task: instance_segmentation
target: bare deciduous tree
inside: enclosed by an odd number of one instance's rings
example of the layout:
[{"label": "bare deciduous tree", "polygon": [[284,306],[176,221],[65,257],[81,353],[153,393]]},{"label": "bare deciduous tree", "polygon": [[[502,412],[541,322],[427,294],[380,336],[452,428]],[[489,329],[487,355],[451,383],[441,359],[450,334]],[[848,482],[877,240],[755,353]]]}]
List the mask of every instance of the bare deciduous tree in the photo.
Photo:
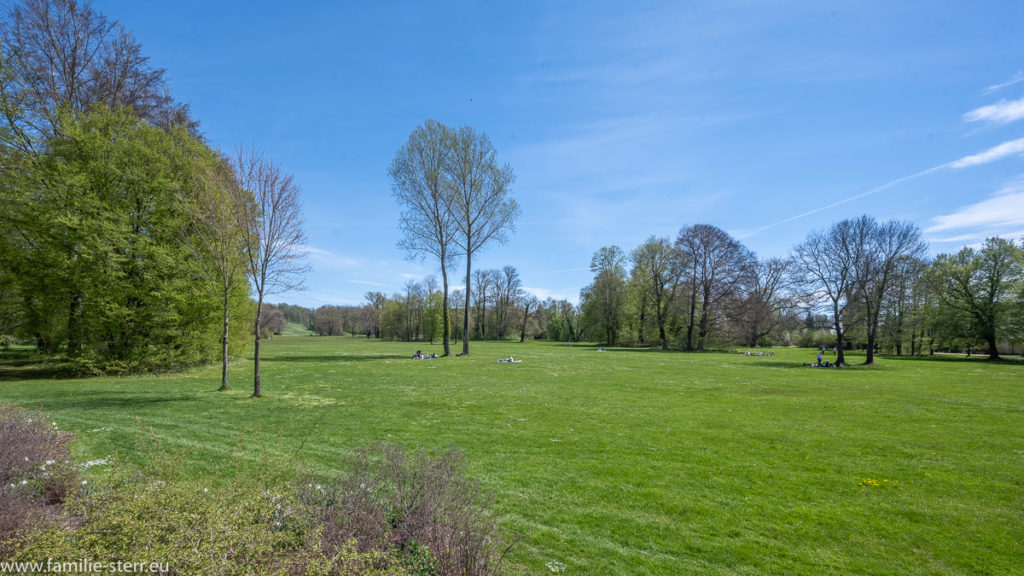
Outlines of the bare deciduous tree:
[{"label": "bare deciduous tree", "polygon": [[543,310],[541,301],[534,295],[521,292],[517,299],[518,303],[518,312],[520,316],[520,342],[525,342],[526,333],[530,321],[538,312]]},{"label": "bare deciduous tree", "polygon": [[254,397],[261,397],[260,362],[260,321],[265,296],[303,288],[303,275],[310,269],[305,259],[303,223],[298,187],[294,182],[292,175],[284,173],[279,165],[266,158],[254,148],[239,148],[235,160],[236,177],[240,187],[251,195],[240,213],[240,226],[247,259],[247,271],[257,297],[257,303],[254,324]]},{"label": "bare deciduous tree", "polygon": [[478,134],[472,127],[464,126],[454,134],[452,154],[449,159],[450,191],[445,196],[448,209],[452,215],[458,231],[454,241],[466,258],[466,283],[463,325],[463,355],[469,355],[469,317],[472,272],[472,257],[493,241],[503,242],[508,232],[514,229],[514,223],[520,212],[519,206],[511,196],[510,188],[516,177],[508,164],[498,165],[496,152],[487,134]]},{"label": "bare deciduous tree", "polygon": [[164,69],[151,67],[133,36],[115,21],[110,21],[88,3],[71,0],[25,0],[10,6],[0,25],[3,42],[0,47],[5,64],[11,69],[0,84],[0,109],[12,140],[11,144],[26,152],[35,153],[42,142],[56,135],[58,110],[65,106],[79,112],[98,102],[113,107],[128,106],[139,117],[159,126],[182,124],[196,128],[188,116],[187,107],[176,103],[170,96],[164,80]]},{"label": "bare deciduous tree", "polygon": [[750,271],[755,262],[753,254],[726,232],[714,226],[702,224],[685,227],[681,230],[676,242],[688,264],[686,275],[691,292],[690,314],[687,336],[687,349],[693,349],[693,328],[698,327],[697,350],[703,350],[705,341],[725,303],[739,294],[750,277]]},{"label": "bare deciduous tree", "polygon": [[445,356],[451,356],[450,343],[451,327],[449,314],[448,271],[460,254],[455,238],[458,229],[445,197],[449,192],[446,172],[452,150],[453,134],[445,125],[429,119],[424,125],[416,128],[394,158],[388,171],[391,178],[393,195],[404,208],[400,216],[400,227],[404,235],[398,245],[414,256],[430,255],[438,259],[442,275],[443,310],[442,317],[442,337]]},{"label": "bare deciduous tree", "polygon": [[867,340],[866,360],[863,364],[874,364],[874,353],[880,320],[880,314],[886,297],[891,291],[902,262],[921,257],[926,251],[928,245],[922,240],[920,229],[912,223],[893,220],[880,224],[868,216],[863,216],[853,221],[858,237],[863,238],[864,244],[858,264],[856,287],[863,310]]},{"label": "bare deciduous tree", "polygon": [[827,300],[831,310],[837,350],[836,364],[844,364],[844,341],[847,325],[847,317],[851,307],[856,305],[854,293],[857,269],[865,244],[863,233],[852,220],[844,220],[831,226],[828,230],[811,232],[806,239],[795,247],[794,256],[802,282],[817,298]]},{"label": "bare deciduous tree", "polygon": [[750,285],[739,305],[735,318],[744,329],[744,336],[748,345],[756,347],[759,340],[772,332],[785,319],[785,313],[793,311],[799,302],[797,296],[792,289],[793,263],[791,259],[773,258],[758,263],[751,268]]}]

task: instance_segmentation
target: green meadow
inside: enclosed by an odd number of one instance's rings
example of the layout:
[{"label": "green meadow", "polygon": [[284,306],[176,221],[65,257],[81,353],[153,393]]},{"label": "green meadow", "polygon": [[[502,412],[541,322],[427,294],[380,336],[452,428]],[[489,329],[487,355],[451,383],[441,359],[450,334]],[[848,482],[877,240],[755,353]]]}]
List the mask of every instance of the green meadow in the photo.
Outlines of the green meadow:
[{"label": "green meadow", "polygon": [[[292,335],[275,338],[264,345],[263,399],[251,399],[251,361],[232,364],[232,391],[218,392],[219,366],[157,376],[68,379],[9,352],[0,357],[0,400],[42,410],[75,436],[72,448],[79,461],[106,459],[138,464],[153,443],[180,457],[182,474],[211,487],[268,469],[332,474],[354,449],[381,441],[436,450],[455,445],[464,454],[469,475],[491,494],[506,534],[521,538],[511,554],[512,571],[540,575],[564,565],[564,574],[1019,574],[1024,563],[1024,364],[957,359],[881,357],[878,366],[822,369],[801,366],[815,360],[813,349],[775,349],[775,357],[748,357],[738,353],[686,353],[547,343],[472,343],[471,357],[430,360],[410,360],[416,349],[440,353],[440,346]],[[100,482],[108,465],[88,470]],[[523,361],[515,364],[495,362],[510,354]]]}]

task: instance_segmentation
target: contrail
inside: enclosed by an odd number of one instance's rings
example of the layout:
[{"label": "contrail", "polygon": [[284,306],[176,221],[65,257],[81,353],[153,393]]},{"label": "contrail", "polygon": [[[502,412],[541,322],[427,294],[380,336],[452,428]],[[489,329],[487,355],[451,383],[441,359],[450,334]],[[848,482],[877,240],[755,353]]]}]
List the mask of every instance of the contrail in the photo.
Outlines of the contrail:
[{"label": "contrail", "polygon": [[737,237],[741,240],[768,229],[800,219],[847,203],[855,200],[870,196],[898,184],[912,180],[948,167],[951,163],[945,163],[908,176],[905,176],[889,182],[867,191],[857,194],[827,205],[769,224],[760,227],[748,233]]},{"label": "contrail", "polygon": [[1024,137],[997,145],[977,154],[966,156],[957,160],[941,164],[914,174],[899,178],[867,191],[851,196],[828,205],[824,206],[769,224],[765,225],[738,237],[741,240],[747,238],[765,230],[803,218],[847,203],[852,201],[873,195],[881,191],[894,186],[947,168],[955,170],[990,163],[1009,156],[1024,154]]}]

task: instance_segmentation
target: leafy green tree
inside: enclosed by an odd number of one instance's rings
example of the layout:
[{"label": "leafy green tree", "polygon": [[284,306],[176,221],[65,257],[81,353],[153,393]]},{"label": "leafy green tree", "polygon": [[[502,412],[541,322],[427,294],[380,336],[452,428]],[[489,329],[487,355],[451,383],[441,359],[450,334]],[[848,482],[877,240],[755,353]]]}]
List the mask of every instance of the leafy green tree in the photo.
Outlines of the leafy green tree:
[{"label": "leafy green tree", "polygon": [[581,304],[585,323],[602,334],[607,345],[617,345],[624,316],[624,307],[626,295],[626,287],[625,256],[619,247],[614,245],[600,248],[592,257],[591,268],[595,275],[593,283],[586,287],[581,294]]},{"label": "leafy green tree", "polygon": [[[650,305],[654,312],[661,348],[666,350],[668,346],[666,327],[673,302],[679,291],[685,264],[683,253],[666,238],[651,237],[630,254],[633,265],[631,275],[638,287],[645,296],[645,302],[649,297]],[[642,327],[643,318],[639,319]]]},{"label": "leafy green tree", "polygon": [[221,350],[222,372],[220,391],[229,390],[229,359],[231,348],[232,317],[242,295],[248,296],[248,286],[246,282],[246,260],[242,242],[242,223],[246,203],[251,200],[238,184],[230,165],[226,159],[210,154],[205,158],[200,158],[201,166],[193,176],[191,189],[181,200],[190,223],[185,232],[186,243],[191,247],[204,276],[218,292],[222,306],[222,319]]},{"label": "leafy green tree", "polygon": [[427,297],[423,313],[422,323],[423,337],[432,344],[442,333],[447,300],[441,291],[432,291]]},{"label": "leafy green tree", "polygon": [[209,318],[217,303],[202,280],[199,262],[181,239],[188,226],[181,200],[190,194],[192,178],[209,151],[183,129],[165,131],[138,120],[125,109],[111,110],[99,105],[86,113],[62,112],[57,121],[61,136],[50,141],[44,154],[28,163],[19,198],[12,203],[17,231],[3,251],[7,259],[4,264],[16,273],[27,316],[20,331],[35,338],[41,350],[53,352],[63,347],[71,357],[88,357],[88,362],[113,363],[130,369],[198,362],[210,358],[205,342],[214,333]]},{"label": "leafy green tree", "polygon": [[1000,338],[1008,337],[1012,324],[1021,282],[1023,277],[1021,249],[1012,241],[996,237],[988,239],[979,251],[967,246],[955,254],[943,254],[938,256],[928,272],[931,281],[937,288],[936,292],[940,305],[965,314],[972,321],[963,326],[964,336],[974,337],[985,343],[990,359],[998,359]]}]

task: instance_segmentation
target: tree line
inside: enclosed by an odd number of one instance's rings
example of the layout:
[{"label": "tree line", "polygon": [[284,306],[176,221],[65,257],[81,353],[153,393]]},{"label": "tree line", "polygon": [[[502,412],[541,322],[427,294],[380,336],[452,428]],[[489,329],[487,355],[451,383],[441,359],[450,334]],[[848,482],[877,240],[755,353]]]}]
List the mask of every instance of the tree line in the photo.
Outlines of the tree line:
[{"label": "tree line", "polygon": [[[744,346],[789,345],[836,348],[837,362],[845,362],[846,349],[864,349],[867,363],[873,363],[876,351],[915,355],[940,351],[982,351],[998,359],[1000,347],[1024,341],[1024,245],[1000,238],[929,259],[920,230],[911,223],[894,220],[879,222],[868,215],[844,220],[807,235],[787,257],[762,260],[725,231],[708,224],[684,226],[675,239],[653,236],[628,253],[616,246],[601,247],[592,257],[593,281],[582,290],[579,303],[552,299],[541,301],[524,291],[518,271],[513,266],[473,272],[469,332],[464,332],[465,309],[453,304],[446,307],[442,288],[433,277],[407,282],[403,290],[390,295],[376,291],[366,293],[366,303],[356,306],[323,306],[315,310],[281,304],[290,313],[289,321],[300,322],[321,335],[354,335],[398,341],[433,342],[441,337],[444,316],[454,319],[451,338],[485,340],[545,339],[566,342],[591,341],[612,345],[645,346],[696,351]],[[461,302],[466,294],[458,289],[449,301]]]},{"label": "tree line", "polygon": [[[398,341],[419,341],[433,343],[443,338],[443,319],[445,315],[445,298],[435,276],[429,276],[421,281],[408,281],[401,291],[390,296],[378,291],[366,292],[364,304],[345,306],[325,305],[314,310],[286,304],[277,305],[287,316],[286,321],[302,323],[308,329],[325,336],[354,335]],[[517,269],[513,266],[506,266],[501,269],[474,270],[473,292],[470,296],[471,321],[468,335],[475,340],[525,340],[545,337],[546,319],[543,311],[546,304],[524,290]],[[450,337],[455,340],[465,340],[464,308],[451,304],[446,315],[454,320]],[[451,294],[450,302],[464,302],[464,290],[456,290]]]},{"label": "tree line", "polygon": [[129,31],[86,4],[68,0],[27,0],[9,5],[0,20],[0,154],[3,161],[0,189],[0,334],[33,343],[44,354],[65,356],[77,365],[106,371],[162,369],[222,359],[222,389],[228,389],[228,355],[240,352],[247,335],[254,334],[258,354],[253,393],[260,394],[258,361],[262,304],[264,296],[299,286],[304,269],[298,187],[280,167],[252,147],[227,156],[206,144],[186,106],[173,99],[164,80],[165,69],[152,67]]},{"label": "tree line", "polygon": [[844,350],[855,347],[864,348],[868,365],[878,350],[915,354],[923,351],[984,349],[990,358],[999,358],[999,346],[1024,340],[1024,244],[992,237],[981,248],[970,247],[929,260],[925,256],[928,247],[915,224],[893,220],[880,222],[867,215],[838,222],[825,229],[812,232],[786,257],[763,260],[724,231],[707,223],[683,227],[675,239],[652,237],[627,254],[617,246],[601,247],[592,258],[593,282],[582,290],[578,337],[614,344],[647,345],[690,350],[778,344],[812,344],[836,348],[837,362],[845,362]]}]

